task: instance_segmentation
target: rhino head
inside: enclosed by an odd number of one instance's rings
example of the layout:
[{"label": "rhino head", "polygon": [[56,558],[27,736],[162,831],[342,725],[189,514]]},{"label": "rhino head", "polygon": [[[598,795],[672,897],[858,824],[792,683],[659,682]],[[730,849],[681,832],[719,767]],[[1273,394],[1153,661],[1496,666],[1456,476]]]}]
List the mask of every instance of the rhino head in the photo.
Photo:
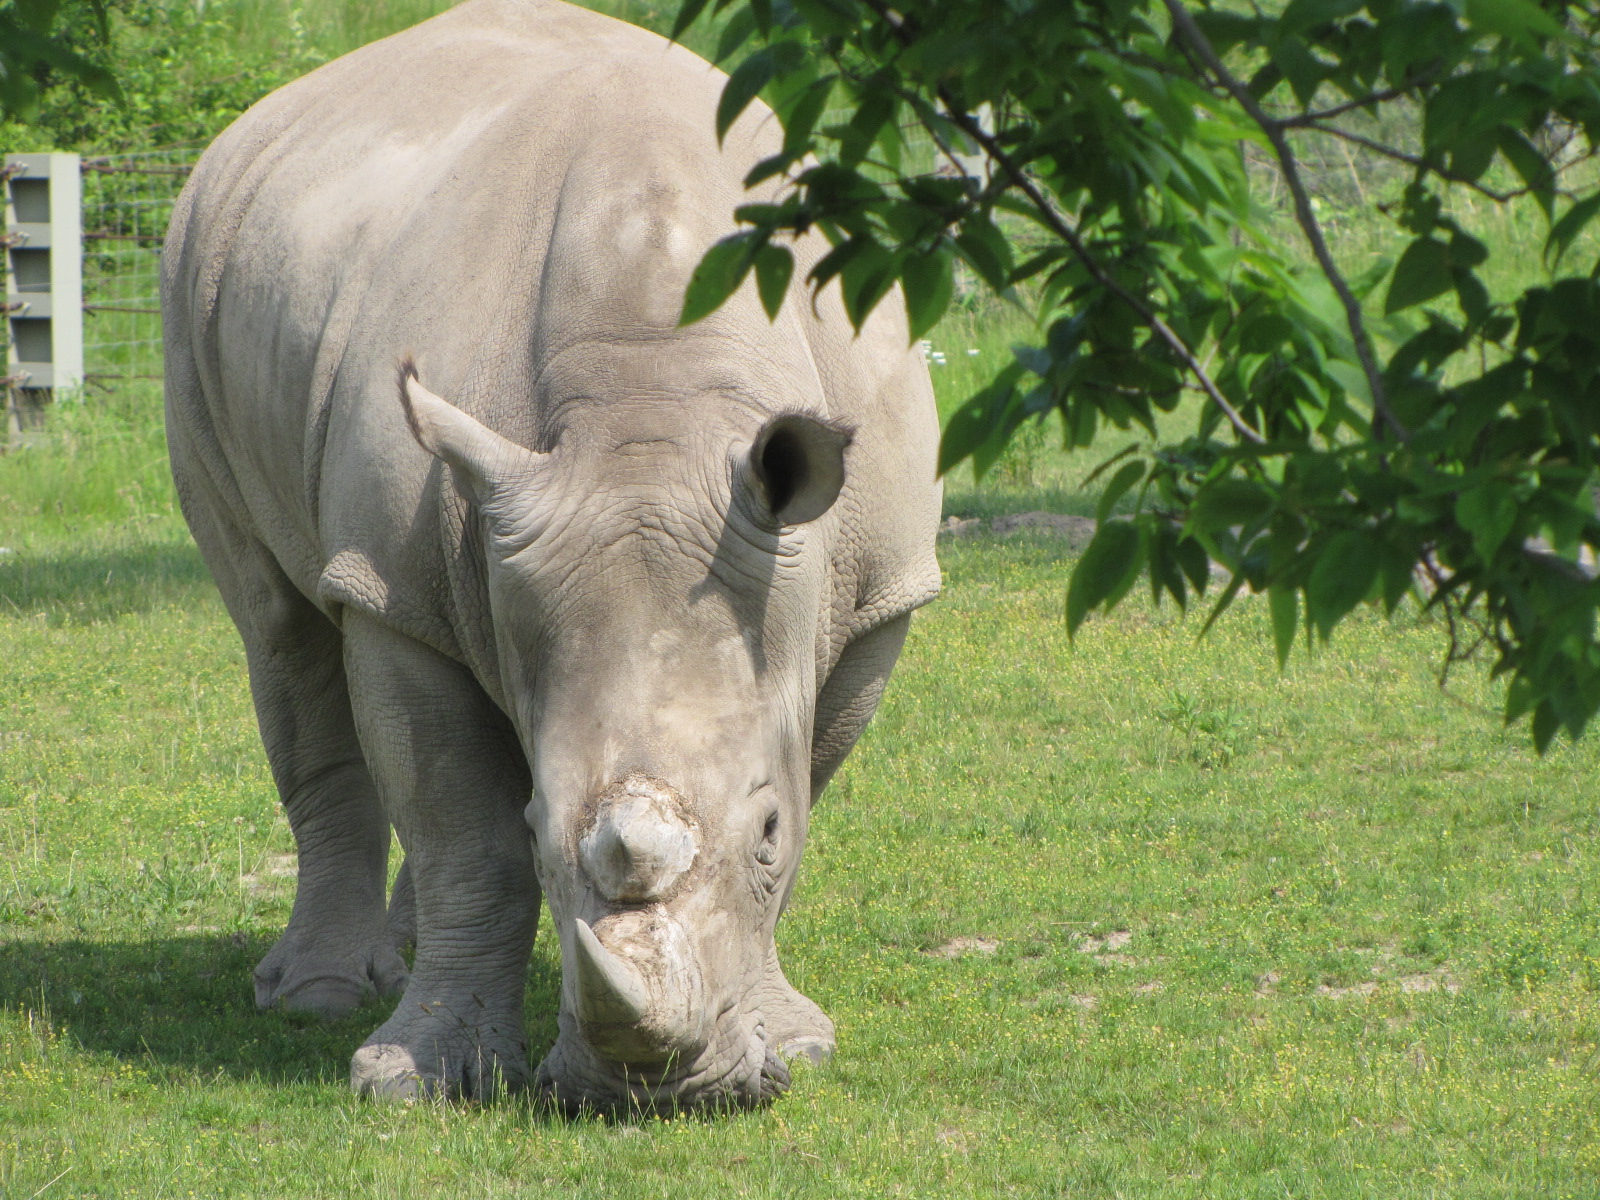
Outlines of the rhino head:
[{"label": "rhino head", "polygon": [[787,1059],[831,1050],[832,1023],[784,980],[773,935],[797,875],[812,798],[811,755],[819,634],[831,597],[823,517],[841,494],[850,431],[822,417],[732,401],[711,420],[686,423],[669,403],[613,404],[565,424],[551,450],[538,453],[502,437],[422,386],[408,364],[400,381],[408,422],[420,445],[444,461],[480,523],[501,703],[518,731],[534,784],[526,814],[538,872],[563,947],[559,1037],[538,1070],[538,1083],[564,1105],[604,1108],[756,1104],[788,1086]]}]

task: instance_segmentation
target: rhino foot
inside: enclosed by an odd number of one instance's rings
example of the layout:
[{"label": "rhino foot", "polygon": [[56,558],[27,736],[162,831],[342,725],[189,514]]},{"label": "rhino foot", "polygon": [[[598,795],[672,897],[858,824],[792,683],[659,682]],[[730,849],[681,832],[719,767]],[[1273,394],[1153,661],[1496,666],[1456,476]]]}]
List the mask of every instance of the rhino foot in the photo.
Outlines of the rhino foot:
[{"label": "rhino foot", "polygon": [[277,1008],[327,1019],[339,1018],[374,998],[398,996],[405,988],[409,973],[386,930],[367,938],[336,941],[325,936],[314,940],[290,929],[254,969],[256,1004],[261,1009]]},{"label": "rhino foot", "polygon": [[[351,1059],[351,1086],[358,1094],[386,1100],[438,1098],[487,1100],[505,1091],[518,1091],[530,1082],[527,1046],[519,1022],[505,1021],[504,1033],[497,1024],[464,1021],[441,1005],[420,1005],[411,1013],[400,1012],[371,1036]],[[401,1010],[411,1007],[402,1001]]]},{"label": "rhino foot", "polygon": [[771,1042],[780,1058],[787,1062],[793,1062],[803,1058],[817,1066],[831,1059],[836,1047],[835,1031],[832,1021],[817,1004],[792,987],[780,975],[773,995],[763,998],[762,1014]]}]

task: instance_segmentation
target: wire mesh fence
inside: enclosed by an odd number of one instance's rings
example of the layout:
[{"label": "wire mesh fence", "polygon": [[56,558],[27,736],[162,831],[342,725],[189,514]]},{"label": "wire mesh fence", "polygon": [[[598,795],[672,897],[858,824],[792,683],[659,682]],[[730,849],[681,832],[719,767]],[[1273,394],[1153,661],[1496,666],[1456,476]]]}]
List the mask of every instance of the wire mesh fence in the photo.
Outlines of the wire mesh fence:
[{"label": "wire mesh fence", "polygon": [[161,377],[162,339],[159,293],[160,250],[173,203],[199,156],[198,148],[181,148],[83,159],[84,317],[84,359],[86,384],[105,387],[120,380]]}]

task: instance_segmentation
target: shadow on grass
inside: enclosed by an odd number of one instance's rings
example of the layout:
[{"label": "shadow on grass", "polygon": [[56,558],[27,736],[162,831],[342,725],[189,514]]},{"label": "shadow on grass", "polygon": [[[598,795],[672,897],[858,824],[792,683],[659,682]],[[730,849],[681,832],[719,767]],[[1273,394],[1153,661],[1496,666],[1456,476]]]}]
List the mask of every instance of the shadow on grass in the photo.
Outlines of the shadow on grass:
[{"label": "shadow on grass", "polygon": [[0,557],[0,616],[44,616],[49,623],[57,625],[85,624],[172,605],[189,605],[199,596],[216,594],[208,571],[195,544],[183,535],[118,547],[91,547],[61,552],[19,551]]},{"label": "shadow on grass", "polygon": [[1024,512],[1041,511],[1088,517],[1094,516],[1102,489],[1097,486],[1091,489],[1071,487],[1003,487],[993,484],[978,489],[968,480],[946,477],[942,517],[990,519]]},{"label": "shadow on grass", "polygon": [[[271,947],[272,938],[200,934],[135,942],[46,941],[16,940],[0,945],[0,1008],[41,1011],[52,1025],[89,1051],[138,1062],[148,1069],[191,1078],[216,1075],[275,1083],[346,1083],[351,1055],[392,1010],[392,1001],[375,1001],[332,1023],[280,1012],[258,1012],[253,1001],[252,968]],[[555,1022],[540,1019],[559,1004],[560,974],[537,955],[530,966],[526,1007],[538,1030]],[[531,1049],[535,1061],[547,1047],[536,1040]]]}]

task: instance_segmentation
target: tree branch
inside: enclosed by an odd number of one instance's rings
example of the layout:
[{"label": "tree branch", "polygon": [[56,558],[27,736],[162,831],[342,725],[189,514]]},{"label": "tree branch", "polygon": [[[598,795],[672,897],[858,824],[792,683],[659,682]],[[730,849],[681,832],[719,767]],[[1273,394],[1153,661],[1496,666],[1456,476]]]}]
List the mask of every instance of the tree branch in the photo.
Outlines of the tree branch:
[{"label": "tree branch", "polygon": [[[1007,177],[1035,206],[1049,229],[1065,242],[1097,282],[1134,310],[1158,338],[1167,345],[1196,379],[1207,396],[1225,415],[1236,432],[1246,440],[1259,445],[1267,440],[1248,423],[1221,391],[1198,358],[1178,334],[1152,309],[1115,279],[1096,259],[1078,234],[1043,191],[970,116],[947,108],[951,120],[978,144]],[[941,89],[940,102],[949,102]]]},{"label": "tree branch", "polygon": [[1217,80],[1267,136],[1294,201],[1297,219],[1323,272],[1341,300],[1356,351],[1371,392],[1375,412],[1402,444],[1410,440],[1410,433],[1388,405],[1382,379],[1359,304],[1332,257],[1312,207],[1295,158],[1285,136],[1283,124],[1266,113],[1245,86],[1230,73],[1181,0],[1164,0],[1175,28]]},{"label": "tree branch", "polygon": [[[1237,434],[1254,445],[1266,444],[1263,435],[1250,425],[1221,391],[1189,346],[1157,313],[1115,279],[1092,254],[1076,230],[1028,174],[970,114],[962,110],[942,86],[935,91],[947,119],[977,144],[1008,179],[1035,207],[1047,228],[1065,243],[1097,282],[1130,307],[1161,341],[1166,344],[1198,382],[1203,392],[1222,411]],[[868,7],[891,27],[904,45],[912,45],[914,33],[900,15],[891,11],[882,0],[862,0]]]}]

